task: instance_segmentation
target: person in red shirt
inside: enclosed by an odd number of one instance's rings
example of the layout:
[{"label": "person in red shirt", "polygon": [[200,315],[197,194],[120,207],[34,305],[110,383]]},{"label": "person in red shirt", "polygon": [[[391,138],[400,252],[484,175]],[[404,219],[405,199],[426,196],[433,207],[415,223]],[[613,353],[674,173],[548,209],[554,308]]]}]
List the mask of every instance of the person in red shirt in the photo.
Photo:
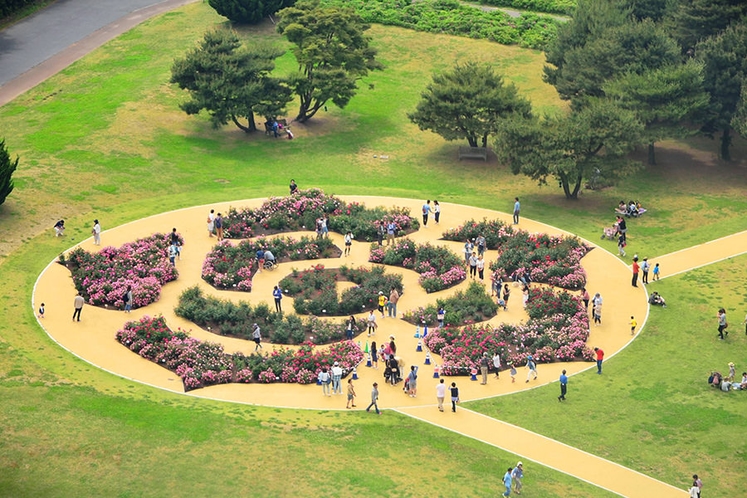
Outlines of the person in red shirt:
[{"label": "person in red shirt", "polygon": [[638,259],[639,258],[635,257],[633,258],[632,269],[633,274],[632,279],[632,285],[633,287],[637,287],[637,282],[640,268],[638,264]]},{"label": "person in red shirt", "polygon": [[602,372],[602,364],[604,356],[604,351],[601,349],[595,346],[594,351],[596,356],[597,370],[598,368],[597,374],[601,374]]}]

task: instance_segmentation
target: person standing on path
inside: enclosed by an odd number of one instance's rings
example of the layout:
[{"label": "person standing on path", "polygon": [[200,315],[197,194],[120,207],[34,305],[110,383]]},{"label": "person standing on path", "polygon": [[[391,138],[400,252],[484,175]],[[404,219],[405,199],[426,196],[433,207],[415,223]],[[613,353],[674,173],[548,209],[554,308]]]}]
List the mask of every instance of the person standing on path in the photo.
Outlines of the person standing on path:
[{"label": "person standing on path", "polygon": [[495,370],[495,375],[496,379],[499,379],[499,375],[501,366],[501,361],[500,352],[497,351],[493,357],[492,359],[494,368]]},{"label": "person standing on path", "polygon": [[439,383],[436,387],[436,392],[438,405],[438,409],[440,412],[444,412],[443,404],[445,397],[446,391],[446,387],[444,378],[441,378]]},{"label": "person standing on path", "polygon": [[637,326],[637,322],[633,315],[632,317],[631,315],[630,327],[631,325],[631,335],[633,335],[635,334],[635,330]]},{"label": "person standing on path", "polygon": [[517,495],[520,495],[523,487],[522,481],[523,477],[523,464],[520,460],[515,467],[512,472],[512,477],[514,490]]},{"label": "person standing on path", "polygon": [[480,361],[480,367],[482,378],[481,385],[487,385],[487,380],[490,363],[490,360],[487,352],[484,352]]},{"label": "person standing on path", "polygon": [[469,258],[469,274],[471,279],[475,278],[477,274],[477,270],[478,260],[477,256],[475,252],[472,252],[472,253]]},{"label": "person standing on path", "polygon": [[479,255],[477,261],[477,266],[478,278],[482,281],[484,281],[484,274],[485,262],[482,255]]},{"label": "person standing on path", "polygon": [[215,228],[215,216],[214,209],[211,209],[208,215],[207,220],[207,228],[209,235],[209,237],[213,237],[213,235]]},{"label": "person standing on path", "polygon": [[181,258],[181,250],[182,242],[180,238],[176,228],[173,228],[170,237],[170,242],[172,246],[176,248],[177,256],[180,261]]},{"label": "person standing on path", "polygon": [[476,238],[475,244],[477,248],[478,257],[479,256],[485,255],[484,254],[486,250],[486,241],[485,237],[481,234]]},{"label": "person standing on path", "polygon": [[509,467],[503,478],[503,482],[506,489],[506,490],[502,495],[502,496],[507,497],[509,497],[511,493],[512,485],[512,474],[513,468]]},{"label": "person standing on path", "polygon": [[588,314],[588,312],[590,299],[590,295],[585,287],[584,286],[581,290],[581,298],[584,303],[586,309]]},{"label": "person standing on path", "polygon": [[396,226],[393,221],[390,221],[387,226],[387,245],[389,245],[394,242],[396,230]]},{"label": "person standing on path", "polygon": [[503,292],[504,310],[507,311],[507,306],[509,299],[510,295],[510,291],[508,283],[504,284]]},{"label": "person standing on path", "polygon": [[261,340],[261,333],[259,325],[255,322],[253,325],[253,330],[252,334],[253,340],[255,343],[255,353],[258,349],[262,349]]},{"label": "person standing on path", "polygon": [[412,364],[410,373],[409,373],[407,382],[408,384],[408,393],[410,397],[415,398],[417,394],[417,380],[418,376],[417,375],[418,367]]},{"label": "person standing on path", "polygon": [[693,486],[697,487],[697,498],[700,498],[701,492],[701,490],[703,486],[703,484],[701,480],[696,473],[692,476],[693,480]]},{"label": "person standing on path", "polygon": [[95,219],[94,222],[92,229],[92,233],[94,241],[94,245],[98,245],[97,246],[101,244],[101,227],[98,219]]},{"label": "person standing on path", "polygon": [[721,307],[718,312],[718,331],[720,340],[724,340],[725,336],[729,337],[728,336],[728,331],[726,331],[728,324],[725,309]]},{"label": "person standing on path", "polygon": [[339,362],[335,361],[331,370],[332,376],[332,390],[333,394],[342,394],[341,380],[343,372],[342,368],[339,366]]},{"label": "person standing on path", "polygon": [[373,406],[378,416],[381,413],[378,407],[377,403],[379,395],[378,387],[378,383],[374,382],[372,387],[371,396],[371,404],[367,407],[366,412],[370,412],[370,408]]},{"label": "person standing on path", "polygon": [[397,290],[393,287],[390,292],[390,293],[387,305],[388,309],[388,316],[395,318],[397,317],[397,304],[399,300],[400,296]]},{"label": "person standing on path", "polygon": [[379,291],[378,296],[378,309],[381,314],[382,319],[385,318],[384,308],[387,306],[387,297],[383,295],[383,291]]},{"label": "person standing on path", "polygon": [[374,314],[374,310],[370,310],[370,312],[367,318],[367,336],[370,337],[370,336],[375,334],[377,326],[375,312]]},{"label": "person standing on path", "polygon": [[439,225],[440,219],[440,211],[441,213],[439,201],[435,200],[434,201],[434,205],[433,210],[435,223]]},{"label": "person standing on path", "polygon": [[560,396],[557,397],[559,401],[566,401],[567,387],[568,379],[566,375],[566,370],[564,369],[561,374],[559,378],[560,388]]},{"label": "person standing on path", "polygon": [[439,307],[438,311],[437,312],[437,316],[438,328],[440,329],[444,328],[445,316],[445,310],[443,307]]},{"label": "person standing on path", "polygon": [[352,241],[354,237],[351,231],[349,231],[345,234],[344,239],[344,246],[345,244],[344,255],[345,257],[349,256],[351,251]]},{"label": "person standing on path", "polygon": [[637,288],[637,284],[639,272],[640,268],[638,264],[638,258],[634,256],[632,266],[632,286]]},{"label": "person standing on path", "polygon": [[354,315],[350,315],[348,320],[346,323],[346,336],[347,340],[351,340],[353,339],[354,331],[356,325],[356,321]]},{"label": "person standing on path", "polygon": [[425,204],[422,206],[423,226],[427,226],[428,218],[431,211],[430,200],[427,200]]},{"label": "person standing on path", "polygon": [[132,288],[131,286],[127,288],[127,293],[126,291],[124,302],[125,302],[125,306],[124,310],[126,313],[130,313],[132,309],[133,301],[133,297]]},{"label": "person standing on path", "polygon": [[85,300],[81,294],[81,292],[78,292],[74,299],[74,312],[72,318],[73,321],[80,321],[82,309],[85,303]]},{"label": "person standing on path", "polygon": [[452,412],[456,413],[456,406],[459,401],[459,390],[454,381],[453,383],[452,381],[450,390],[452,405]]},{"label": "person standing on path", "polygon": [[330,389],[332,378],[328,372],[326,367],[322,367],[321,371],[318,375],[318,380],[322,387],[324,397],[325,396],[331,396]]},{"label": "person standing on path", "polygon": [[602,365],[604,357],[604,352],[601,348],[595,347],[594,350],[596,358],[597,369],[597,374],[602,374]]},{"label": "person standing on path", "polygon": [[660,264],[658,263],[656,263],[653,269],[653,273],[654,281],[658,281],[660,277]]},{"label": "person standing on path", "polygon": [[518,224],[519,222],[520,210],[520,205],[519,198],[515,196],[515,201],[513,211],[513,224]]},{"label": "person standing on path", "polygon": [[625,237],[621,234],[618,238],[618,250],[619,256],[624,258],[626,255],[624,248],[626,245],[626,241]]},{"label": "person standing on path", "polygon": [[649,282],[649,275],[650,265],[648,262],[648,258],[644,257],[641,265],[642,279],[642,283],[644,284],[648,284]]},{"label": "person standing on path", "polygon": [[282,308],[281,301],[283,297],[283,295],[282,288],[281,290],[277,284],[273,289],[272,294],[274,299],[276,311],[278,313],[282,313]]},{"label": "person standing on path", "polygon": [[355,397],[356,395],[353,383],[353,379],[351,377],[348,381],[347,392],[347,403],[346,408],[349,409],[352,407],[356,407],[355,402]]},{"label": "person standing on path", "polygon": [[374,369],[378,369],[378,360],[379,352],[377,349],[377,345],[375,341],[372,341],[371,346],[371,353],[370,351],[372,361],[372,365]]},{"label": "person standing on path", "polygon": [[214,224],[218,241],[222,241],[223,239],[223,219],[221,213],[218,213],[214,221]]},{"label": "person standing on path", "polygon": [[471,256],[472,256],[474,248],[474,239],[470,240],[471,239],[467,239],[464,246],[464,250],[465,264],[469,266]]},{"label": "person standing on path", "polygon": [[532,355],[527,356],[527,364],[528,372],[527,376],[526,383],[529,383],[531,377],[533,376],[533,380],[537,380],[538,376],[537,370],[536,368],[536,364],[533,359]]}]

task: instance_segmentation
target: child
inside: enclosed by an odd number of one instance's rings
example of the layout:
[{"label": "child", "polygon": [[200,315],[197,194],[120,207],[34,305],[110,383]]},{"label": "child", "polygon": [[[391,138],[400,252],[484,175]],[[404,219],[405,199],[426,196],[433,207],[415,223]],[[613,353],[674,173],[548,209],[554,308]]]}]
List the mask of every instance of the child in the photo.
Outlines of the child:
[{"label": "child", "polygon": [[635,320],[634,316],[631,316],[631,323],[630,321],[631,329],[631,335],[633,335],[635,334],[635,330],[637,325],[637,321]]},{"label": "child", "polygon": [[356,395],[354,387],[352,382],[353,380],[351,377],[348,381],[347,394],[347,404],[345,408],[350,409],[352,403],[352,407],[356,407],[355,402],[355,397]]},{"label": "child", "polygon": [[177,246],[173,244],[169,246],[168,257],[169,255],[169,260],[172,266],[175,266],[175,260],[178,253]]},{"label": "child", "polygon": [[659,263],[656,263],[654,269],[653,268],[653,273],[654,281],[658,281],[660,276],[660,270]]},{"label": "child", "polygon": [[453,383],[452,381],[450,390],[451,394],[452,406],[452,412],[456,412],[456,405],[459,401],[459,390],[454,381]]},{"label": "child", "polygon": [[503,308],[505,312],[507,309],[506,301],[499,296],[498,295],[497,302],[498,306]]},{"label": "child", "polygon": [[511,382],[514,383],[515,383],[515,377],[517,373],[517,371],[512,362],[510,365],[510,370]]},{"label": "child", "polygon": [[372,365],[376,370],[378,367],[378,353],[377,346],[375,341],[373,341],[371,345],[371,353]]},{"label": "child", "polygon": [[445,311],[443,307],[439,307],[437,314],[437,319],[439,328],[443,328],[444,326],[445,315]]},{"label": "child", "polygon": [[625,257],[626,255],[624,248],[626,246],[626,242],[624,234],[621,234],[618,239],[618,248],[619,254],[621,257]]},{"label": "child", "polygon": [[41,303],[40,307],[38,311],[38,318],[42,319],[44,318],[45,310],[45,303]]}]

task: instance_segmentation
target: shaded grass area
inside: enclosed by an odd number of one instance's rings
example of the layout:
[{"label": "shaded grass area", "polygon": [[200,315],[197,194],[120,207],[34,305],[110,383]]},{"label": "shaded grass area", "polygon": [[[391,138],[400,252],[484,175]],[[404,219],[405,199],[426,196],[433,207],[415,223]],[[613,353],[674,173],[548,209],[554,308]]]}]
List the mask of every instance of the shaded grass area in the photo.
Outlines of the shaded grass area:
[{"label": "shaded grass area", "polygon": [[[556,400],[559,388],[557,383],[514,396],[470,403],[466,405],[478,411],[521,426],[614,461],[683,488],[687,487],[690,474],[699,473],[708,484],[709,496],[747,496],[747,444],[742,436],[747,430],[747,391],[725,393],[707,386],[707,377],[712,369],[728,374],[728,362],[735,362],[739,379],[747,367],[747,336],[742,322],[747,305],[743,283],[747,258],[743,256],[658,282],[649,287],[660,292],[667,300],[668,308],[653,307],[644,330],[640,337],[619,355],[604,362],[604,375],[596,376],[596,369],[570,378],[568,402],[561,404]],[[727,309],[731,333],[726,341],[718,341],[716,311],[722,306]],[[526,406],[531,406],[540,416],[527,414]]]}]

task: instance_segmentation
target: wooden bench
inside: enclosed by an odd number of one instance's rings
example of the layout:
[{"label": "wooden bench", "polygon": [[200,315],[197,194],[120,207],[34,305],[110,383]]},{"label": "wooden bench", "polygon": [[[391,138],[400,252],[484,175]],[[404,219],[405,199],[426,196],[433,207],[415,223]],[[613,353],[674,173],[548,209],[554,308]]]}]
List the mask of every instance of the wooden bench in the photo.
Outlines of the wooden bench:
[{"label": "wooden bench", "polygon": [[471,159],[481,159],[487,162],[488,149],[483,147],[478,147],[460,146],[458,152],[458,157],[460,161],[464,158]]},{"label": "wooden bench", "polygon": [[[278,129],[278,135],[285,134],[287,126],[287,119],[278,119],[275,121],[283,127]],[[274,136],[273,126],[273,122],[268,121],[264,123],[265,129],[265,134],[269,136]]]}]

